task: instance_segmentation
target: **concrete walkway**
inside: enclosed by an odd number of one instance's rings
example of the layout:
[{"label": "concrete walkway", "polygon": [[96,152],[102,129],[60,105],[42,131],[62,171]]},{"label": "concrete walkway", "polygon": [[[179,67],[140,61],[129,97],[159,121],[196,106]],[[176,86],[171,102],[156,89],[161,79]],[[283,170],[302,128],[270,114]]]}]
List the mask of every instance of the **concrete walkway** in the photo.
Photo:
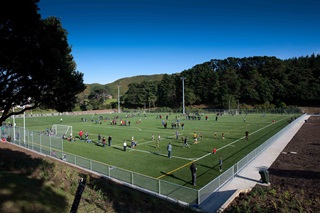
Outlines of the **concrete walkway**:
[{"label": "concrete walkway", "polygon": [[213,194],[205,201],[198,207],[204,212],[211,213],[222,212],[224,208],[226,208],[233,199],[238,196],[239,193],[246,191],[250,191],[257,183],[261,184],[259,170],[264,169],[268,169],[291,140],[305,122],[310,116],[308,115],[302,115],[302,117],[290,128],[286,134],[284,134],[280,137],[262,153],[253,161],[249,164],[232,180],[226,184],[218,191]]}]

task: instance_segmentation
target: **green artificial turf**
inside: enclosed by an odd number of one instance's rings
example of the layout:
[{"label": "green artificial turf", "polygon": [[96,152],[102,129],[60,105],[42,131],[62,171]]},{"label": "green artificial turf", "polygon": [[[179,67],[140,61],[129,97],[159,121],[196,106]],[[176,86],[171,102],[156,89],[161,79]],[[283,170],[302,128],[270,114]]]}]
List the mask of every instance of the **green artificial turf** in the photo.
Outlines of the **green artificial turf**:
[{"label": "green artificial turf", "polygon": [[[27,130],[43,131],[55,124],[69,125],[73,127],[73,135],[77,137],[75,142],[63,141],[63,153],[72,154],[86,158],[122,169],[185,186],[198,189],[204,186],[219,175],[220,175],[218,161],[219,157],[223,157],[223,168],[224,170],[230,167],[287,125],[289,120],[298,115],[272,114],[257,114],[227,115],[219,116],[216,122],[216,114],[206,114],[202,115],[200,120],[187,119],[179,114],[170,114],[162,113],[162,119],[159,118],[160,113],[154,114],[138,114],[130,116],[129,114],[78,115],[46,116],[27,116],[25,119]],[[190,182],[191,176],[189,168],[190,164],[195,161],[198,169],[197,174],[197,186],[193,187]],[[98,133],[105,137],[112,136],[112,146],[101,147],[97,145],[97,141]],[[88,133],[92,143],[79,140],[78,133],[81,130]],[[185,124],[184,129],[172,129],[171,123],[175,123],[178,118],[180,122]],[[188,136],[190,148],[182,148],[181,137]],[[193,136],[194,132],[203,134],[202,139],[198,139],[199,144],[193,144]],[[159,134],[161,136],[160,147],[156,149],[156,142],[151,140],[152,133],[156,139]],[[167,153],[167,144],[172,143],[172,158],[168,158]],[[126,120],[131,122],[131,126],[119,126],[119,120]],[[110,122],[115,116],[119,116],[118,125],[111,125]],[[23,118],[16,118],[17,126],[23,127]],[[130,148],[132,136],[138,145],[133,149]],[[128,145],[127,152],[123,151],[123,141],[126,140]],[[249,131],[249,139],[247,142],[244,138],[246,129]],[[163,128],[162,121],[167,121],[167,129]],[[179,133],[179,139],[175,140],[175,134],[177,130]],[[213,148],[217,148],[217,154],[212,154]],[[226,133],[224,141],[221,136],[222,132]],[[100,124],[99,116],[104,116]],[[86,118],[87,122],[81,121],[81,118]],[[60,118],[64,119],[60,123]],[[209,119],[205,120],[206,115]]]}]

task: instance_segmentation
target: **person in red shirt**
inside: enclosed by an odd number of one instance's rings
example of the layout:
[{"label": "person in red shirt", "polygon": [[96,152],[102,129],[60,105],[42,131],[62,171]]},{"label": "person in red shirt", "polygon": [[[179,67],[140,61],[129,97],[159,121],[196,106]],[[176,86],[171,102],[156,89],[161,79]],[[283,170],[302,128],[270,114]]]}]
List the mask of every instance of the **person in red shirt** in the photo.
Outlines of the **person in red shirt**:
[{"label": "person in red shirt", "polygon": [[215,147],[212,151],[213,154],[216,154],[216,150],[217,151]]},{"label": "person in red shirt", "polygon": [[106,145],[106,138],[104,136],[102,139],[102,146],[105,147]]},{"label": "person in red shirt", "polygon": [[82,129],[80,132],[79,130],[79,135],[81,141],[82,139],[83,133]]}]

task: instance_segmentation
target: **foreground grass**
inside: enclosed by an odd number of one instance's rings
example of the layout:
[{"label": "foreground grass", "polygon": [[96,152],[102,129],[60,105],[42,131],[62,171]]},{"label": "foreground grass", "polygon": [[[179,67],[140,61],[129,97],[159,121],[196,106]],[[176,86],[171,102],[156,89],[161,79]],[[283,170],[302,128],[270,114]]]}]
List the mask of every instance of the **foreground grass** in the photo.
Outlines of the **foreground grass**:
[{"label": "foreground grass", "polygon": [[26,153],[6,148],[0,147],[0,212],[15,213],[47,213],[57,212],[61,213],[70,211],[80,178],[84,178],[88,181],[79,206],[78,212],[174,212],[194,212],[192,209],[184,207],[132,189],[105,179],[98,176],[94,176],[64,164],[60,161],[57,161],[50,158],[34,157]]}]

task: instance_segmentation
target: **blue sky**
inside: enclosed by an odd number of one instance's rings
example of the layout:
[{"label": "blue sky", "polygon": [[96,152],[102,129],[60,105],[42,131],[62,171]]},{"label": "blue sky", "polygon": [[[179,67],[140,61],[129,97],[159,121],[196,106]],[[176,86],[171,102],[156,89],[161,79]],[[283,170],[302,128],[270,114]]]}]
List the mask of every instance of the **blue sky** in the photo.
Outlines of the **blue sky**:
[{"label": "blue sky", "polygon": [[130,77],[138,75],[167,74],[177,73],[212,59],[224,59],[228,57],[274,56],[283,59],[320,53],[320,2],[316,0],[179,0],[41,0],[38,4],[42,18],[53,16],[60,18],[63,26],[68,32],[68,41],[72,48],[72,54],[77,64],[77,69],[84,74],[84,83],[95,83],[106,84],[125,77]]}]

